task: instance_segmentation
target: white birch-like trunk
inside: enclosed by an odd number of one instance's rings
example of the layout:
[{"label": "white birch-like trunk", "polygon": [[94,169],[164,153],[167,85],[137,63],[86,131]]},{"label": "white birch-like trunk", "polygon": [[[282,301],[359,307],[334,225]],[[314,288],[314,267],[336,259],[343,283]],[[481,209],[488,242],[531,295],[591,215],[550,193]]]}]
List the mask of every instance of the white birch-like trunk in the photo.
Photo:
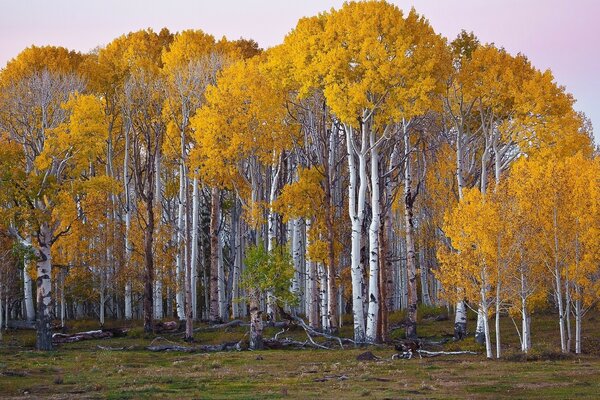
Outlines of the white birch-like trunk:
[{"label": "white birch-like trunk", "polygon": [[379,231],[381,223],[380,191],[379,178],[379,154],[378,149],[375,145],[375,138],[373,133],[370,134],[371,154],[371,202],[372,214],[369,229],[369,303],[368,307],[366,335],[367,341],[372,343],[377,341],[377,330],[380,304],[379,293]]},{"label": "white birch-like trunk", "polygon": [[24,302],[27,321],[35,321],[35,312],[33,300],[32,285],[32,280],[27,270],[28,260],[25,256],[24,264],[23,277]]},{"label": "white birch-like trunk", "polygon": [[319,277],[319,299],[320,305],[321,327],[325,332],[330,328],[329,324],[328,309],[328,298],[329,300],[328,289],[327,274],[323,263],[318,263],[317,265]]},{"label": "white birch-like trunk", "polygon": [[483,310],[480,306],[478,309],[477,316],[477,321],[475,333],[475,339],[478,344],[483,344],[485,343],[485,339],[484,324],[486,318]]},{"label": "white birch-like trunk", "polygon": [[37,250],[37,283],[37,335],[36,348],[39,350],[52,350],[51,316],[52,306],[52,299],[51,295],[52,287],[51,283],[52,271],[51,251],[52,231],[47,223],[42,223],[40,227],[38,238],[39,247]]},{"label": "white birch-like trunk", "polygon": [[522,297],[521,302],[522,330],[521,349],[524,353],[528,353],[530,348],[529,346],[530,340],[529,319],[529,315],[526,304],[526,299]]},{"label": "white birch-like trunk", "polygon": [[[366,180],[367,176],[366,171],[366,133],[364,128],[362,134],[362,142],[361,151],[357,152],[354,145],[353,128],[349,126],[345,126],[348,157],[349,183],[348,187],[349,195],[349,214],[352,226],[351,241],[351,270],[352,290],[354,333],[354,340],[359,343],[364,343],[366,338],[363,291],[363,268],[360,258],[362,234],[362,224],[364,217],[364,213],[366,190],[367,185]],[[357,167],[354,155],[358,156],[359,162]],[[359,177],[360,183],[357,182]]]},{"label": "white birch-like trunk", "polygon": [[488,359],[493,358],[493,352],[491,343],[491,339],[489,327],[488,310],[488,288],[486,268],[484,266],[481,276],[481,287],[480,291],[481,297],[481,301],[478,309],[482,311],[477,315],[483,315],[483,330],[485,342],[486,350],[486,355]]},{"label": "white birch-like trunk", "polygon": [[[461,129],[457,129],[457,137],[456,144],[457,148],[456,153],[456,176],[459,196],[459,200],[462,200],[463,192],[465,185],[463,173],[464,167],[463,163],[464,151],[464,143]],[[466,337],[467,325],[466,305],[465,305],[464,301],[459,301],[455,307],[455,322],[454,327],[455,335],[455,339],[461,339]]]},{"label": "white birch-like trunk", "polygon": [[101,267],[100,272],[100,296],[99,311],[99,315],[100,325],[104,327],[105,319],[105,313],[106,291],[106,272],[104,267]]},{"label": "white birch-like trunk", "polygon": [[179,169],[179,188],[178,205],[177,224],[176,247],[176,305],[177,317],[181,320],[185,320],[184,291],[185,258],[183,254],[184,242],[185,210],[185,186],[186,181],[185,174],[185,167],[182,160]]},{"label": "white birch-like trunk", "polygon": [[242,317],[243,313],[242,311],[246,307],[240,307],[240,299],[242,296],[240,285],[242,256],[242,228],[240,220],[239,202],[236,200],[232,212],[232,234],[234,258],[233,263],[232,294],[232,315],[234,319]]},{"label": "white birch-like trunk", "polygon": [[192,313],[194,321],[198,319],[197,310],[197,292],[198,270],[198,241],[199,197],[198,178],[194,177],[193,181],[192,204],[192,222],[191,255],[191,286],[192,308]]},{"label": "white birch-like trunk", "polygon": [[[273,252],[275,244],[276,226],[275,228],[276,216],[273,206],[276,199],[277,193],[278,180],[281,168],[281,160],[277,158],[275,152],[273,155],[273,162],[271,176],[271,185],[269,195],[268,228],[267,233],[267,250],[269,254]],[[272,290],[267,290],[267,318],[270,323],[275,322],[276,313],[275,306],[275,301]]]},{"label": "white birch-like trunk", "polygon": [[308,251],[310,244],[310,236],[312,221],[310,218],[306,220],[306,255],[305,259],[306,263],[305,267],[306,269],[306,313],[311,327],[317,329],[319,328],[319,321],[318,317],[319,311],[319,297],[317,281],[317,276],[316,263],[309,258]]},{"label": "white birch-like trunk", "polygon": [[556,207],[553,211],[554,239],[554,264],[555,292],[559,317],[559,326],[561,345],[561,350],[563,353],[567,353],[567,348],[565,326],[565,320],[563,304],[561,271],[560,268],[558,252],[559,251],[558,238],[557,210]]},{"label": "white birch-like trunk", "polygon": [[[218,292],[219,312],[219,316],[222,321],[227,321],[229,318],[227,310],[227,295],[225,291],[225,284],[226,280],[223,256],[223,246],[224,238],[223,240],[224,230],[219,230],[218,249]],[[223,217],[222,212],[220,215],[220,219],[224,218]]]},{"label": "white birch-like trunk", "polygon": [[292,258],[294,269],[294,274],[291,285],[291,289],[293,294],[299,295],[300,293],[301,266],[300,247],[300,238],[299,219],[293,219],[290,221],[291,239],[291,248]]},{"label": "white birch-like trunk", "polygon": [[582,321],[582,307],[581,300],[579,297],[580,293],[579,292],[579,287],[577,287],[578,297],[575,301],[575,320],[576,324],[575,341],[575,354],[581,354],[581,343]]},{"label": "white birch-like trunk", "polygon": [[501,290],[500,280],[498,280],[496,287],[495,322],[496,347],[496,358],[501,358],[501,347],[500,314],[501,303],[500,298],[500,288]]},{"label": "white birch-like trunk", "polygon": [[163,298],[162,291],[163,293],[162,286],[162,281],[161,276],[162,274],[158,271],[156,271],[156,279],[154,284],[153,295],[153,302],[154,310],[153,315],[154,319],[160,320],[164,317]]},{"label": "white birch-like trunk", "polygon": [[129,176],[128,172],[129,160],[129,123],[127,123],[125,131],[125,139],[123,167],[123,185],[125,200],[125,235],[124,239],[125,251],[125,259],[124,261],[125,267],[128,273],[128,277],[125,285],[124,300],[125,305],[124,310],[126,320],[131,320],[133,316],[132,309],[132,285],[131,280],[129,277],[130,273],[132,249],[130,240],[131,224],[131,202],[129,188]]}]

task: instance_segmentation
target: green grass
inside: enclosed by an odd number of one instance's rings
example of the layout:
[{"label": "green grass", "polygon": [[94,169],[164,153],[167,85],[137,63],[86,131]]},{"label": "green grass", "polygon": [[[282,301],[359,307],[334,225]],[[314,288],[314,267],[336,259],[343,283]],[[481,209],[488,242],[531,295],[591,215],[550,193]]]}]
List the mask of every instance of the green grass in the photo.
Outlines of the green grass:
[{"label": "green grass", "polygon": [[[560,357],[557,351],[558,339],[555,317],[551,314],[537,315],[533,325],[534,352],[527,358],[518,355],[518,338],[510,320],[506,317],[502,322],[504,360],[485,360],[482,348],[471,339],[446,345],[445,349],[474,349],[482,354],[475,356],[449,356],[430,359],[390,360],[394,350],[389,346],[369,348],[383,360],[358,363],[355,357],[366,349],[329,350],[248,351],[203,354],[153,353],[144,349],[154,338],[143,335],[105,340],[87,341],[63,345],[53,352],[43,353],[32,350],[33,332],[9,331],[0,343],[0,398],[36,397],[133,399],[190,398],[213,399],[298,398],[341,399],[364,398],[415,399],[524,398],[557,399],[570,398],[589,399],[596,398],[600,392],[600,358],[594,337],[600,326],[593,317],[584,322],[584,355]],[[204,344],[242,339],[246,333],[245,328],[234,328],[224,332],[201,332],[194,338]],[[452,332],[452,321],[431,322],[424,318],[419,327],[420,335],[439,338]],[[303,330],[294,330],[281,335],[304,341],[305,337]],[[94,329],[98,324],[89,321],[78,323],[77,328]],[[124,351],[107,351],[99,349],[98,345],[129,348]],[[344,326],[341,333],[349,336],[352,327]],[[268,328],[265,336],[273,336],[278,330]],[[391,317],[391,324],[399,322],[401,315]],[[178,337],[163,335],[169,340],[179,342]]]}]

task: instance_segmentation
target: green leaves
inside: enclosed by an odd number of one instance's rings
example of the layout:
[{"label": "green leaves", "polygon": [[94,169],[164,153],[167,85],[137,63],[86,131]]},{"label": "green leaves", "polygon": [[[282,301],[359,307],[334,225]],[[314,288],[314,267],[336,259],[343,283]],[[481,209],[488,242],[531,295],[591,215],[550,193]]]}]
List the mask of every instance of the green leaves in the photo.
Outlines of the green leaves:
[{"label": "green leaves", "polygon": [[278,304],[283,305],[295,304],[297,301],[295,294],[290,291],[290,287],[294,272],[293,262],[288,249],[284,246],[275,246],[272,252],[269,253],[262,244],[246,248],[246,253],[245,264],[246,268],[242,276],[242,286],[248,289],[254,289],[261,293],[272,292]]}]

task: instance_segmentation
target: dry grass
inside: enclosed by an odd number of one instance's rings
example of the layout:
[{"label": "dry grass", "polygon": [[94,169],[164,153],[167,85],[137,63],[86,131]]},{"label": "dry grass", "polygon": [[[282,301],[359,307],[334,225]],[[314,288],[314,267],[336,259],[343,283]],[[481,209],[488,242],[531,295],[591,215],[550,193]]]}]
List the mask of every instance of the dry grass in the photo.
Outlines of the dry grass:
[{"label": "dry grass", "polygon": [[[349,399],[354,398],[421,399],[476,398],[486,399],[509,398],[517,399],[526,398],[560,399],[569,398],[597,398],[600,391],[600,362],[593,338],[588,338],[588,355],[557,357],[557,333],[553,315],[541,315],[535,320],[533,362],[517,354],[518,339],[507,317],[503,323],[505,360],[487,360],[482,356],[441,357],[432,359],[391,360],[393,348],[379,347],[369,349],[383,359],[379,361],[358,362],[355,357],[365,349],[238,352],[204,354],[152,353],[143,349],[152,339],[148,337],[124,338],[67,344],[52,352],[42,353],[32,350],[33,332],[9,332],[0,343],[0,397],[11,398],[39,397],[62,398],[191,398],[214,399],[291,398]],[[200,333],[195,339],[203,343],[215,343],[242,338],[246,332],[238,328],[225,332]],[[451,331],[452,321],[424,322],[420,327],[420,334],[438,338]],[[447,344],[446,349],[463,348],[482,350],[470,339],[459,343]],[[584,326],[587,332],[598,332],[598,323],[591,317]],[[125,351],[106,351],[96,348],[100,345],[132,348]],[[298,339],[304,336],[303,330],[285,333]],[[79,329],[95,323],[79,323]]]}]

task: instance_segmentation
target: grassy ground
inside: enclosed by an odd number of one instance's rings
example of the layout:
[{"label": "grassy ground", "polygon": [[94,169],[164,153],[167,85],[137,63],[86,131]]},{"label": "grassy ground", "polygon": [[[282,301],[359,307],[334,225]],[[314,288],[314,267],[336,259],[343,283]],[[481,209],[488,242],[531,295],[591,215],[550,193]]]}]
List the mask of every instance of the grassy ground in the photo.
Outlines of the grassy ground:
[{"label": "grassy ground", "polygon": [[[151,353],[143,348],[156,338],[144,336],[138,328],[134,328],[130,337],[66,344],[49,353],[36,352],[31,347],[34,342],[33,332],[8,332],[0,343],[0,398],[108,398],[112,399],[151,398],[249,399],[256,398],[298,398],[343,399],[358,398],[417,399],[480,398],[485,399],[509,398],[571,399],[598,398],[600,391],[600,357],[594,337],[600,325],[593,317],[585,321],[584,348],[588,353],[581,356],[563,356],[557,353],[557,324],[553,315],[540,315],[534,320],[533,331],[534,350],[528,360],[518,354],[518,338],[508,317],[502,323],[505,356],[504,360],[486,360],[484,356],[447,356],[430,359],[390,360],[394,350],[389,347],[374,347],[369,349],[383,360],[359,362],[355,357],[366,349],[330,350],[301,350],[199,354],[177,353]],[[200,343],[218,343],[243,338],[245,329],[237,328],[229,331],[200,333],[196,338]],[[419,325],[421,335],[437,338],[452,332],[452,321],[431,322],[424,321]],[[468,349],[483,351],[471,338],[462,342],[446,344],[445,350]],[[108,351],[99,349],[97,345],[129,348],[124,351]],[[73,328],[84,329],[94,328],[94,322],[80,322]],[[305,335],[301,330],[280,335],[301,339]],[[163,336],[170,341],[178,341],[177,337]],[[273,335],[275,330],[267,330],[267,335]],[[347,326],[342,333],[349,334]]]}]

